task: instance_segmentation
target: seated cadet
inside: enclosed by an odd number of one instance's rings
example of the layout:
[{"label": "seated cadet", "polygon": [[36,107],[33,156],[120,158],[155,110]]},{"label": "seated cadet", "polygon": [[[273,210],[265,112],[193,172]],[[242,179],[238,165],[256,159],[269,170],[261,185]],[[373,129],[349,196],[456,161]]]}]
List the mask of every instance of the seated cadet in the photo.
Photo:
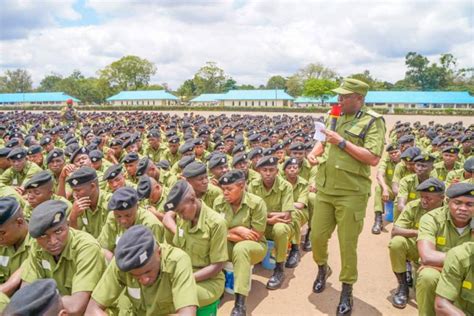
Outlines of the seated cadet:
[{"label": "seated cadet", "polygon": [[267,225],[265,233],[266,238],[274,241],[276,254],[275,259],[277,263],[272,276],[267,283],[267,289],[276,289],[280,288],[284,280],[284,263],[286,259],[287,246],[293,233],[291,224],[292,220],[292,214],[294,210],[293,190],[291,184],[278,175],[277,160],[274,156],[267,156],[260,159],[256,166],[261,176],[261,180],[255,180],[249,184],[249,192],[261,197],[265,202],[267,209]]},{"label": "seated cadet", "polygon": [[123,187],[115,191],[112,195],[108,203],[109,214],[98,238],[97,239],[104,251],[105,256],[108,261],[112,259],[116,245],[118,241],[125,231],[134,225],[143,225],[150,229],[154,235],[156,240],[161,243],[164,235],[164,228],[160,221],[151,213],[143,209],[138,207],[138,198],[136,190],[130,187]]},{"label": "seated cadet", "polygon": [[216,198],[222,195],[222,190],[218,187],[212,184],[209,184],[209,180],[206,166],[203,162],[194,161],[189,164],[183,169],[182,175],[186,180],[193,188],[197,198],[204,202],[208,206],[212,207]]},{"label": "seated cadet", "polygon": [[37,206],[45,201],[50,200],[60,200],[66,203],[68,206],[66,213],[68,217],[70,213],[72,208],[72,203],[63,197],[55,194],[54,191],[54,181],[52,176],[49,171],[43,170],[32,177],[25,185],[25,191],[27,202],[28,202],[23,211],[25,219],[29,220],[31,216],[32,210]]},{"label": "seated cadet", "polygon": [[398,281],[398,286],[397,290],[392,296],[392,305],[398,308],[405,308],[408,302],[409,296],[409,281],[413,279],[407,270],[406,262],[409,261],[417,264],[419,257],[416,242],[420,218],[426,213],[442,206],[444,199],[445,184],[436,178],[429,178],[417,186],[415,190],[419,192],[420,198],[412,201],[407,204],[404,211],[393,225],[392,234],[392,238],[389,244],[390,257],[392,269],[396,276]]},{"label": "seated cadet", "polygon": [[112,163],[117,164],[121,162],[125,154],[124,153],[123,148],[123,144],[122,140],[118,139],[112,139],[109,145],[110,148],[107,150],[106,155],[106,159]]},{"label": "seated cadet", "polygon": [[7,157],[11,150],[11,148],[5,147],[1,148],[0,149],[0,175],[1,175],[11,166],[11,162],[10,161]]},{"label": "seated cadet", "polygon": [[276,144],[274,145],[273,145],[272,149],[276,151],[275,152],[274,154],[276,158],[277,156],[278,162],[279,164],[283,164],[285,162],[286,156],[286,152],[283,144]]},{"label": "seated cadet", "polygon": [[372,234],[380,234],[383,227],[383,223],[382,214],[384,210],[383,202],[393,201],[395,197],[392,190],[392,181],[396,164],[400,162],[400,151],[397,144],[391,144],[386,147],[387,156],[383,159],[379,165],[376,178],[378,183],[375,188],[374,202],[375,220],[372,229]]},{"label": "seated cadet", "polygon": [[189,256],[183,250],[164,244],[158,244],[150,230],[142,225],[137,225],[128,229],[122,236],[117,244],[115,255],[93,292],[85,315],[107,315],[105,310],[113,305],[123,292],[130,300],[132,310],[128,311],[128,315],[166,315],[175,313],[179,315],[195,315],[198,304],[196,285]]},{"label": "seated cadet", "polygon": [[210,180],[213,185],[218,186],[219,179],[227,172],[229,171],[228,163],[227,158],[225,154],[217,153],[215,154],[210,154],[212,155],[208,162],[208,168],[211,175],[211,179]]},{"label": "seated cadet", "polygon": [[178,151],[181,157],[178,162],[174,163],[171,168],[171,173],[178,174],[183,168],[179,168],[179,161],[180,161],[185,157],[194,157],[195,160],[197,158],[194,154],[194,144],[190,139],[183,144],[180,146]]},{"label": "seated cadet", "polygon": [[178,150],[180,146],[180,140],[178,136],[174,135],[168,139],[168,147],[164,152],[162,159],[163,159],[167,160],[170,164],[172,166],[176,163],[181,159],[181,155],[178,151]]},{"label": "seated cadet", "polygon": [[160,180],[160,169],[155,165],[151,159],[147,157],[143,157],[139,162],[137,167],[136,176],[139,177],[145,175],[147,175],[153,178],[158,181]]},{"label": "seated cadet", "polygon": [[164,214],[164,205],[166,201],[166,197],[168,196],[168,189],[160,184],[153,178],[146,175],[144,175],[139,178],[139,181],[137,187],[137,192],[139,201],[139,207],[149,211],[154,215],[162,222]]},{"label": "seated cadet", "polygon": [[152,129],[148,131],[147,137],[148,145],[145,150],[144,153],[145,156],[149,157],[152,161],[157,162],[163,159],[164,153],[166,148],[161,143],[161,134],[159,129]]},{"label": "seated cadet", "polygon": [[41,168],[43,168],[44,159],[42,151],[42,147],[38,144],[34,144],[36,145],[31,145],[27,150],[27,160],[32,162],[39,166]]},{"label": "seated cadet", "polygon": [[122,161],[124,165],[126,171],[126,175],[125,176],[127,180],[136,185],[138,181],[138,178],[136,174],[139,161],[140,158],[137,152],[131,152],[126,155]]},{"label": "seated cadet", "polygon": [[68,315],[68,313],[64,306],[63,300],[59,294],[55,280],[47,278],[49,279],[43,279],[37,280],[32,283],[25,286],[18,290],[12,297],[8,304],[5,308],[2,315],[8,316],[13,315],[50,315],[59,316]]},{"label": "seated cadet", "polygon": [[51,136],[47,134],[45,135],[43,135],[43,136],[40,140],[39,144],[43,147],[43,150],[47,153],[49,153],[55,148],[54,143]]},{"label": "seated cadet", "polygon": [[416,283],[416,297],[420,315],[434,315],[434,310],[435,290],[444,264],[446,252],[452,248],[468,241],[474,241],[474,236],[469,225],[474,214],[474,185],[466,183],[459,183],[451,185],[445,193],[448,198],[448,205],[432,211],[421,217],[417,242],[417,246],[420,258],[421,267],[418,271]]},{"label": "seated cadet", "polygon": [[285,267],[290,268],[294,268],[298,265],[300,258],[299,245],[301,241],[301,227],[308,222],[309,218],[308,201],[308,182],[299,175],[299,161],[295,158],[288,158],[283,165],[284,179],[292,185],[293,190],[294,208],[295,210],[292,215],[292,221],[294,233],[291,242],[291,249],[286,262]]},{"label": "seated cadet", "polygon": [[[66,179],[75,171],[82,166],[87,166],[92,168],[90,159],[88,155],[89,151],[84,147],[79,147],[71,154],[70,159],[70,164],[65,165],[62,170],[58,180],[58,185],[57,194],[62,196],[68,199],[72,199],[71,192],[66,190]],[[67,155],[67,148],[65,153]]]},{"label": "seated cadet", "polygon": [[102,151],[96,149],[89,152],[89,157],[91,161],[91,167],[95,169],[97,171],[103,174],[103,173],[113,164],[106,160],[103,160],[103,155]]},{"label": "seated cadet", "polygon": [[445,181],[448,173],[451,171],[457,170],[462,168],[462,164],[458,159],[459,147],[449,146],[442,149],[442,161],[434,164],[433,176],[437,176],[441,181]]},{"label": "seated cadet", "polygon": [[470,157],[474,155],[473,147],[474,139],[471,135],[464,135],[461,139],[460,141],[461,149],[459,153],[459,158],[462,163]]},{"label": "seated cadet", "polygon": [[10,152],[7,157],[10,162],[11,167],[4,171],[2,175],[0,175],[0,183],[10,186],[13,186],[21,196],[24,192],[24,184],[35,174],[42,170],[39,166],[31,162],[26,159],[26,155],[27,153],[25,149],[21,147],[14,147]]},{"label": "seated cadet", "polygon": [[265,202],[259,197],[246,191],[245,174],[240,170],[233,170],[228,172],[219,179],[219,183],[223,191],[223,196],[218,197],[214,204],[214,209],[224,216],[228,227],[227,242],[229,257],[233,265],[234,273],[234,281],[235,303],[231,315],[234,316],[246,316],[245,298],[249,295],[251,276],[251,266],[261,262],[265,256],[267,249],[265,237],[265,233],[267,214]]},{"label": "seated cadet", "polygon": [[205,162],[206,160],[206,156],[209,154],[205,151],[205,147],[204,142],[202,138],[199,137],[193,140],[194,148],[194,153],[196,157],[196,160],[198,160],[202,162]]},{"label": "seated cadet", "polygon": [[[416,147],[410,147],[404,151],[401,151],[400,157],[401,161],[396,164],[392,181],[392,189],[394,196],[398,196],[399,181],[406,176],[414,173],[415,164],[412,160],[421,153],[420,149]],[[396,199],[395,202],[396,204]]]},{"label": "seated cadet", "polygon": [[250,162],[249,169],[254,170],[255,172],[255,167],[257,163],[263,156],[263,149],[260,147],[254,147],[253,149],[249,151],[248,155],[248,159]]},{"label": "seated cadet", "polygon": [[105,172],[103,176],[103,180],[107,182],[107,187],[106,185],[105,191],[112,193],[116,191],[118,189],[122,187],[135,187],[136,185],[129,181],[125,179],[125,177],[123,173],[123,169],[121,164],[116,164],[111,166],[105,171]]},{"label": "seated cadet", "polygon": [[166,228],[170,231],[173,236],[172,241],[173,245],[185,251],[189,255],[193,267],[194,277],[196,281],[199,306],[203,307],[213,303],[223,295],[225,279],[222,271],[224,264],[228,259],[227,244],[227,228],[225,220],[207,205],[199,200],[196,195],[192,186],[186,180],[180,180],[174,185],[169,194],[165,206],[166,213],[163,222]]},{"label": "seated cadet", "polygon": [[178,180],[176,175],[171,173],[170,170],[170,165],[169,161],[166,160],[162,160],[155,164],[159,171],[159,183],[168,188],[172,187],[173,184]]},{"label": "seated cadet", "polygon": [[85,231],[92,235],[95,239],[98,237],[104,224],[105,224],[108,214],[107,203],[111,195],[99,189],[99,183],[96,172],[92,167],[81,167],[68,177],[67,182],[71,187],[73,192],[74,200],[73,206],[69,218],[69,225],[73,228]]},{"label": "seated cadet", "polygon": [[469,183],[474,184],[474,157],[469,157],[471,158],[466,159],[463,165],[463,168],[455,170],[450,171],[447,175],[446,180],[445,182],[447,187],[448,187],[452,184],[460,182],[465,182]]},{"label": "seated cadet", "polygon": [[0,285],[0,292],[10,296],[18,289],[21,283],[20,273],[21,274],[20,266],[28,257],[31,244],[31,239],[28,233],[28,225],[23,215],[22,207],[14,197],[2,197],[0,200]]},{"label": "seated cadet", "polygon": [[407,203],[416,199],[419,198],[419,194],[417,193],[416,188],[419,184],[428,179],[433,170],[434,157],[430,155],[426,154],[421,154],[416,157],[412,160],[415,162],[415,173],[407,176],[401,179],[399,185],[399,190],[397,196],[397,208],[394,212],[394,218],[395,222],[398,217],[403,211]]},{"label": "seated cadet", "polygon": [[54,178],[55,186],[55,190],[54,188],[55,194],[57,191],[57,187],[60,175],[65,165],[65,161],[64,154],[63,150],[55,148],[52,151],[47,154],[46,159],[46,168],[50,171]]},{"label": "seated cadet", "polygon": [[249,163],[247,154],[243,153],[240,153],[233,157],[232,164],[233,169],[243,171],[245,175],[247,185],[251,183],[253,181],[257,181],[261,179],[261,178],[260,174],[256,171],[252,169],[250,169],[250,165]]},{"label": "seated cadet", "polygon": [[23,263],[21,275],[24,284],[30,283],[38,279],[51,278],[55,280],[66,309],[69,314],[83,314],[89,301],[91,293],[105,270],[105,260],[98,242],[91,236],[84,232],[69,228],[66,215],[67,204],[61,201],[50,200],[42,203],[33,210],[29,226],[29,233],[34,240],[31,245],[30,254],[27,260]]},{"label": "seated cadet", "polygon": [[[443,269],[436,288],[435,309],[437,315],[445,316],[468,315],[474,313],[474,301],[473,296],[474,290],[473,286],[474,282],[474,266],[473,262],[474,254],[474,242],[466,242],[448,251],[444,262]],[[471,229],[474,229],[474,221],[471,219]]]}]

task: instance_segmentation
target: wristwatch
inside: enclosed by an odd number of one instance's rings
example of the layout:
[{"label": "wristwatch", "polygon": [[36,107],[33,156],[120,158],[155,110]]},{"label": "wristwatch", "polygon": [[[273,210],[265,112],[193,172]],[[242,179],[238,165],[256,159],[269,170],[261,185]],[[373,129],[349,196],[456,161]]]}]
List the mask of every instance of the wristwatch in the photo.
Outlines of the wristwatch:
[{"label": "wristwatch", "polygon": [[340,141],[337,146],[342,150],[344,150],[346,146],[346,139],[345,141],[344,139]]}]

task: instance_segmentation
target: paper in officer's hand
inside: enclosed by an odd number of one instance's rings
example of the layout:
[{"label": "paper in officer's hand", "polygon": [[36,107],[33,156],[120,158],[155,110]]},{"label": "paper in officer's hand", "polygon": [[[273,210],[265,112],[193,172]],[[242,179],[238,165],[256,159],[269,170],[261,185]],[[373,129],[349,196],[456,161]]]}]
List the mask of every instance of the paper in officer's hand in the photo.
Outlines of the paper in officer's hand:
[{"label": "paper in officer's hand", "polygon": [[319,122],[315,122],[315,132],[313,138],[313,139],[318,141],[323,142],[326,140],[326,135],[322,132],[325,130],[325,126],[323,123]]}]

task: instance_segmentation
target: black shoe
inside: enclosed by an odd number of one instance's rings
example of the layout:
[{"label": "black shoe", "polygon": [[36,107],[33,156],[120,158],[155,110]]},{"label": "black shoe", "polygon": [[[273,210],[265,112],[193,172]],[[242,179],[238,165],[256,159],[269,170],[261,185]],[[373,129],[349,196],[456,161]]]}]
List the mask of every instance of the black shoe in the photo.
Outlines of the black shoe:
[{"label": "black shoe", "polygon": [[409,288],[407,283],[407,279],[406,272],[404,273],[395,273],[396,276],[398,281],[398,286],[397,290],[392,297],[392,305],[397,308],[401,309],[405,308],[408,302],[409,294]]},{"label": "black shoe", "polygon": [[327,265],[321,265],[323,266],[318,266],[319,268],[318,273],[316,279],[313,284],[313,292],[318,293],[320,293],[324,291],[326,284],[326,282],[329,277],[332,273],[332,272],[331,268]]},{"label": "black shoe", "polygon": [[283,282],[285,277],[284,272],[284,263],[282,262],[280,263],[276,263],[276,265],[273,274],[267,283],[267,289],[274,290],[280,288]]},{"label": "black shoe", "polygon": [[380,234],[382,230],[383,226],[382,212],[377,211],[376,213],[375,211],[375,219],[374,224],[372,228],[372,233],[375,234]]},{"label": "black shoe", "polygon": [[339,304],[337,308],[337,315],[351,315],[353,305],[352,286],[351,284],[342,283],[342,290]]},{"label": "black shoe", "polygon": [[411,262],[407,261],[406,264],[407,271],[406,274],[406,280],[409,287],[413,287],[413,283],[412,270]]},{"label": "black shoe", "polygon": [[245,296],[241,294],[236,293],[235,296],[235,301],[234,306],[231,312],[231,316],[246,316]]},{"label": "black shoe", "polygon": [[298,264],[300,260],[300,254],[298,245],[292,244],[291,247],[291,249],[286,262],[285,265],[286,268],[295,268]]},{"label": "black shoe", "polygon": [[304,238],[303,244],[302,247],[303,251],[308,252],[312,250],[312,247],[310,235],[311,229],[309,228]]}]

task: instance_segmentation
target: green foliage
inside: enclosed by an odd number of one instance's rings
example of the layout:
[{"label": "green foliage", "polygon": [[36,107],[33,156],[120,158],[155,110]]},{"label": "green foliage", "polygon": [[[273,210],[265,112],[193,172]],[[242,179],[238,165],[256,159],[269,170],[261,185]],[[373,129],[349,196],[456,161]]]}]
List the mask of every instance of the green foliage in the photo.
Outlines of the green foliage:
[{"label": "green foliage", "polygon": [[320,79],[312,78],[305,81],[303,93],[304,96],[320,98],[324,104],[324,100],[328,99],[334,94],[331,90],[336,88],[338,86],[337,82],[327,79]]},{"label": "green foliage", "polygon": [[389,90],[393,88],[393,84],[390,83],[385,81],[385,82],[380,81],[372,77],[369,70],[365,70],[363,73],[359,73],[353,74],[347,77],[360,80],[368,84],[370,88],[369,89],[374,91],[381,90]]},{"label": "green foliage", "polygon": [[218,93],[222,92],[226,89],[227,77],[225,74],[223,69],[219,68],[215,62],[207,62],[204,66],[200,68],[198,72],[194,75],[193,81],[196,88],[196,94],[209,93]]},{"label": "green foliage", "polygon": [[5,93],[11,93],[28,92],[32,91],[32,81],[31,76],[26,70],[22,69],[17,69],[12,71],[10,70],[6,70],[5,75],[0,77],[0,92]]},{"label": "green foliage", "polygon": [[283,77],[279,75],[275,76],[273,76],[268,80],[266,85],[266,89],[285,89],[287,80]]}]

